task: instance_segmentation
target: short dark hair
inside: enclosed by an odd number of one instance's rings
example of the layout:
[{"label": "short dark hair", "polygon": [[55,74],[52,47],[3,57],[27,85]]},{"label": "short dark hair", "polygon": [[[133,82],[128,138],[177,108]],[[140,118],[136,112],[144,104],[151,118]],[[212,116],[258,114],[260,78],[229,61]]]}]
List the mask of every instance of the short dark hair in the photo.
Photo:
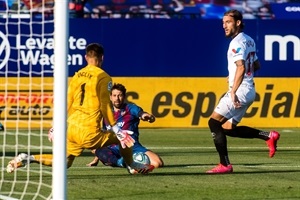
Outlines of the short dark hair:
[{"label": "short dark hair", "polygon": [[98,58],[103,56],[104,54],[104,49],[102,45],[97,43],[93,43],[89,44],[86,48],[86,55],[90,57],[96,57]]},{"label": "short dark hair", "polygon": [[116,90],[118,90],[122,92],[125,97],[126,95],[126,90],[125,86],[119,83],[114,83],[111,89],[111,91]]},{"label": "short dark hair", "polygon": [[243,30],[245,25],[244,26],[243,17],[242,13],[237,10],[233,9],[231,10],[229,10],[224,13],[224,16],[229,16],[233,17],[235,21],[241,20],[239,21],[241,21],[241,25],[240,26],[241,30]]}]

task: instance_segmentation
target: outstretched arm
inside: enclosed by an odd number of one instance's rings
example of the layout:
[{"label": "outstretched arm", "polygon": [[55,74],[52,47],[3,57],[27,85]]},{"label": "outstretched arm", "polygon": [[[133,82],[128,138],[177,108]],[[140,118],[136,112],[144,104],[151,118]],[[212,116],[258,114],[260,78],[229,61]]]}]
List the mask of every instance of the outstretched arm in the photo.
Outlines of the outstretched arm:
[{"label": "outstretched arm", "polygon": [[144,121],[148,121],[149,123],[153,123],[155,120],[155,116],[146,112],[142,112],[141,114],[140,112],[140,117],[139,118]]}]

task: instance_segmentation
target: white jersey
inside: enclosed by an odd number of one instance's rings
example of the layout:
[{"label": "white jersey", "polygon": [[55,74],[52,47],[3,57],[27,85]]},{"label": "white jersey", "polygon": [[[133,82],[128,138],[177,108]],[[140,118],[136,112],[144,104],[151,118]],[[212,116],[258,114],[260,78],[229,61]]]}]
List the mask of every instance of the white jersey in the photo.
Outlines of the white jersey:
[{"label": "white jersey", "polygon": [[254,83],[253,78],[254,72],[254,68],[253,64],[258,58],[256,54],[256,46],[254,40],[249,36],[242,32],[237,35],[237,36],[233,38],[229,45],[228,51],[227,53],[229,77],[228,79],[229,83],[229,88],[232,87],[237,67],[235,63],[236,61],[240,60],[244,60],[245,62],[245,72],[243,80],[242,85],[253,85]]},{"label": "white jersey", "polygon": [[[228,55],[228,66],[229,76],[228,80],[229,84],[229,89],[227,93],[222,97],[214,111],[228,119],[231,123],[235,124],[239,123],[245,114],[247,109],[253,102],[255,98],[256,94],[253,78],[254,68],[253,62],[257,60],[255,43],[253,39],[247,35],[243,33],[239,33],[230,43],[227,55]],[[231,98],[230,91],[233,84],[236,71],[237,67],[235,62],[239,60],[245,60],[245,72],[242,83],[236,92],[236,94],[240,102],[241,107],[237,109],[235,108]]]}]

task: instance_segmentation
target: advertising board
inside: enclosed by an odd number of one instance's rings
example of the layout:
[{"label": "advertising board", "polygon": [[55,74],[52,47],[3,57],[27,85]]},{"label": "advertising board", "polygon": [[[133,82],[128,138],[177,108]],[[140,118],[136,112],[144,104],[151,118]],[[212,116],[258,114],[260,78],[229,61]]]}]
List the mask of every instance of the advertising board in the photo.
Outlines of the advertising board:
[{"label": "advertising board", "polygon": [[[105,51],[104,63],[103,68],[113,77],[114,81],[119,81],[125,84],[129,91],[129,99],[156,115],[158,120],[150,127],[207,127],[207,121],[217,101],[226,90],[226,82],[222,81],[228,75],[226,53],[230,40],[224,37],[221,20],[120,20],[70,19],[70,28],[68,44],[69,48],[68,58],[68,66],[56,66],[69,68],[69,78],[79,69],[86,64],[84,56],[86,44],[97,42],[103,44]],[[54,61],[53,25],[47,23],[43,33],[39,24],[35,29],[36,34],[28,34],[28,27],[21,24],[19,33],[16,26],[0,27],[0,78],[0,106],[1,110],[0,121],[6,120],[11,128],[20,122],[24,126],[42,123],[51,125],[53,102],[52,89]],[[256,73],[257,87],[257,98],[243,122],[254,126],[299,127],[300,104],[299,95],[300,63],[300,27],[295,25],[295,20],[246,20],[245,32],[255,39],[257,47],[257,53],[263,67]],[[150,124],[141,124],[142,127]]]}]

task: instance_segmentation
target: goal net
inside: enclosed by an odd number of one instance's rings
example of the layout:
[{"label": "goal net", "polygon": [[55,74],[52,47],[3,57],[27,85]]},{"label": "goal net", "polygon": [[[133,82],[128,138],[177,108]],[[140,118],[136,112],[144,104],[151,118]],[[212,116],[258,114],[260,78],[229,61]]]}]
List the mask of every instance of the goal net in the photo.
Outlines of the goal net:
[{"label": "goal net", "polygon": [[54,0],[16,0],[13,4],[9,5],[10,1],[2,0],[0,8],[0,124],[1,171],[0,190],[0,199],[52,199],[52,168],[47,167],[40,164],[33,164],[22,167],[12,173],[7,173],[6,170],[7,163],[20,153],[33,154],[37,154],[52,153],[52,144],[48,140],[47,133],[50,127],[52,127],[54,94],[53,96],[54,81],[53,77],[54,61]]}]

